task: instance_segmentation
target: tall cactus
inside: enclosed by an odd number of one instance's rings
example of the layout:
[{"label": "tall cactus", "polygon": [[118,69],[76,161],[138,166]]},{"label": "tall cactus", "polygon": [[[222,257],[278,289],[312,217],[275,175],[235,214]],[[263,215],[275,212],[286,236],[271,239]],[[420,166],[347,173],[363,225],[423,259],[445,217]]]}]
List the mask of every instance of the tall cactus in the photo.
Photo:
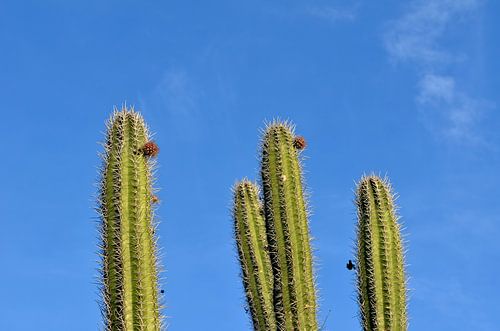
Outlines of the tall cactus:
[{"label": "tall cactus", "polygon": [[[299,151],[306,146],[303,138],[295,136],[293,127],[287,123],[275,122],[267,127],[262,140],[261,163],[261,176],[263,192],[263,207],[268,247],[265,251],[269,256],[273,279],[273,307],[277,330],[287,330],[314,331],[318,329],[316,314],[316,293],[314,283],[312,254],[311,250],[307,216],[307,211],[302,182],[302,171],[299,160]],[[275,328],[265,328],[255,324],[255,317],[251,308],[255,330],[275,330]],[[256,240],[249,250],[256,252],[263,249]],[[258,273],[267,274],[269,266],[263,264],[263,271],[257,270]],[[238,248],[246,244],[237,236]],[[243,275],[247,267],[242,260]],[[268,295],[261,290],[259,297]],[[258,222],[258,218],[254,218],[249,221]],[[247,301],[252,305],[252,301],[247,297]]]},{"label": "tall cactus", "polygon": [[376,176],[368,176],[362,178],[358,185],[356,202],[358,210],[357,245],[357,274],[358,296],[361,313],[362,324],[365,331],[407,331],[406,292],[406,283],[404,271],[403,250],[399,226],[390,185],[387,180],[383,180]]},{"label": "tall cactus", "polygon": [[154,198],[152,185],[153,181],[152,170],[154,163],[152,159],[158,151],[157,147],[150,139],[150,135],[141,115],[133,110],[125,107],[120,111],[115,111],[107,125],[107,135],[105,141],[98,208],[101,218],[101,276],[103,301],[102,310],[106,330],[160,330],[162,326],[162,319],[160,311],[158,284],[158,259],[156,253],[156,242],[154,231],[152,202]]}]

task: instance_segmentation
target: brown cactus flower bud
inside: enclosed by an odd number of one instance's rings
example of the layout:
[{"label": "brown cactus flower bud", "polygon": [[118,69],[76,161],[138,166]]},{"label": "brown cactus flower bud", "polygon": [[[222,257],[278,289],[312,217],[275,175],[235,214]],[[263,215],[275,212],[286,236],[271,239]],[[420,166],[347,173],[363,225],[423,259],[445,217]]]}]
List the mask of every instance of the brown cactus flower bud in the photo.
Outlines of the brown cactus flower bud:
[{"label": "brown cactus flower bud", "polygon": [[148,141],[148,142],[144,144],[144,145],[140,150],[144,156],[149,157],[156,157],[160,150],[157,144],[153,141]]},{"label": "brown cactus flower bud", "polygon": [[307,143],[304,137],[302,136],[298,136],[294,138],[293,142],[293,146],[298,150],[304,150],[307,145]]}]

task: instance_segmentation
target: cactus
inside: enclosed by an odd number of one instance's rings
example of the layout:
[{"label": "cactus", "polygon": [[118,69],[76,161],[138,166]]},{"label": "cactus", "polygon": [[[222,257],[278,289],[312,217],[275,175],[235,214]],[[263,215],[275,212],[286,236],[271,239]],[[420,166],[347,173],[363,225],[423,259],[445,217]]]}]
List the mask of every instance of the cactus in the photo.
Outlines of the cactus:
[{"label": "cactus", "polygon": [[115,110],[108,123],[103,160],[98,206],[101,219],[100,233],[101,237],[100,253],[101,257],[101,271],[102,303],[101,308],[106,330],[160,330],[162,326],[162,318],[160,311],[158,284],[158,260],[156,252],[156,241],[154,231],[152,199],[154,199],[152,169],[155,163],[152,159],[158,152],[158,148],[150,139],[150,135],[141,115],[133,110],[123,107],[121,111]]},{"label": "cactus", "polygon": [[[303,137],[295,136],[293,127],[289,123],[273,122],[265,130],[261,146],[261,175],[262,197],[257,185],[247,180],[237,183],[234,188],[234,230],[248,306],[255,331],[318,331],[316,297],[306,201],[304,195],[302,172],[299,156],[307,144]],[[128,331],[159,330],[163,328],[158,285],[158,268],[153,205],[160,200],[153,193],[153,178],[154,158],[159,152],[158,146],[150,140],[150,135],[142,117],[132,109],[115,110],[108,123],[98,203],[101,222],[100,235],[102,310],[106,330]],[[358,208],[357,247],[357,269],[350,259],[347,268],[357,270],[358,295],[363,329],[367,331],[407,331],[406,292],[402,241],[390,184],[376,176],[366,176],[361,179],[357,189],[356,203]]]},{"label": "cactus", "polygon": [[365,331],[407,331],[406,294],[406,283],[404,271],[403,250],[398,221],[389,182],[376,176],[368,176],[362,178],[358,185],[356,201],[358,212],[357,243],[357,273],[358,295],[362,325]]},{"label": "cactus", "polygon": [[[276,322],[276,330],[287,330],[314,331],[318,329],[316,314],[316,292],[314,284],[313,265],[308,226],[307,211],[302,182],[302,171],[299,159],[299,151],[305,147],[305,140],[301,137],[295,137],[293,127],[287,123],[274,122],[267,127],[262,140],[261,163],[261,176],[263,192],[263,208],[268,248],[265,252],[269,255],[273,278],[273,309]],[[263,242],[247,240],[243,241],[241,236],[236,236],[238,247],[248,246],[249,251],[262,252]],[[275,330],[254,324],[257,318],[251,308],[254,330]],[[240,260],[242,264],[244,283],[248,267],[240,251]],[[258,269],[259,274],[268,275],[269,265],[262,263],[263,270]],[[263,288],[255,287],[259,297],[266,297],[267,293]],[[253,301],[247,294],[247,300],[252,309]],[[259,223],[259,218],[255,217],[248,220]],[[235,206],[235,211],[242,207]],[[246,186],[244,181],[240,186]],[[234,199],[238,203],[238,196]],[[259,205],[254,201],[254,206]],[[256,228],[261,226],[254,224]],[[239,223],[237,218],[235,224]]]},{"label": "cactus", "polygon": [[272,290],[272,272],[270,260],[267,250],[267,241],[262,206],[259,200],[259,196],[258,187],[246,179],[234,186],[234,206],[235,234],[240,262],[242,267],[242,276],[249,308],[255,330],[276,330],[276,324],[274,315]]}]

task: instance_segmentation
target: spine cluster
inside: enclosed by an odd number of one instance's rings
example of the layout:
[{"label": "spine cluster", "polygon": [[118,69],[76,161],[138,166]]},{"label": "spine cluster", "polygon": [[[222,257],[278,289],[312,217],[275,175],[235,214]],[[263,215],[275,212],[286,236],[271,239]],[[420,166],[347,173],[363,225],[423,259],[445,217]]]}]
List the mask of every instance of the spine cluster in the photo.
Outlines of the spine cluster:
[{"label": "spine cluster", "polygon": [[106,330],[160,330],[162,323],[160,311],[158,284],[158,265],[154,227],[152,202],[155,198],[152,186],[153,182],[152,171],[155,162],[151,159],[158,152],[158,148],[150,139],[150,135],[142,117],[132,109],[124,108],[120,111],[115,111],[108,123],[104,154],[98,207],[102,221],[100,230],[101,238],[100,252],[102,257],[101,274],[103,303],[102,308]]},{"label": "spine cluster", "polygon": [[357,274],[358,296],[361,313],[362,324],[365,331],[407,331],[406,298],[406,284],[404,270],[403,249],[398,220],[389,183],[375,176],[363,177],[358,185],[356,202],[358,210],[357,245],[358,263]]}]

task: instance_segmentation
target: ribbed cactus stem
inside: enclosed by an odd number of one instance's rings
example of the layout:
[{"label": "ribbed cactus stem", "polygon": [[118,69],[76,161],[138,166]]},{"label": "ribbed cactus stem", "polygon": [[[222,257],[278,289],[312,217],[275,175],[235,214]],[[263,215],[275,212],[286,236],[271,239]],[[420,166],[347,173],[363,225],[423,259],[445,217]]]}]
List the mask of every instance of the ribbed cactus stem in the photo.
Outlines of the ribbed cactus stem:
[{"label": "ribbed cactus stem", "polygon": [[151,145],[145,145],[151,139],[141,115],[131,109],[124,108],[120,111],[115,111],[108,123],[100,192],[99,207],[102,221],[101,234],[103,312],[106,330],[160,330],[161,324],[158,284],[156,245],[154,231],[152,201],[153,194],[152,175]]},{"label": "ribbed cactus stem", "polygon": [[234,191],[234,209],[233,214],[235,230],[235,235],[240,263],[242,268],[242,275],[248,306],[251,314],[254,330],[259,331],[276,330],[276,326],[273,307],[272,284],[272,271],[269,256],[267,252],[267,241],[262,208],[259,198],[258,187],[246,179],[236,184]]},{"label": "ribbed cactus stem", "polygon": [[356,202],[358,210],[357,247],[358,259],[357,257],[358,295],[364,331],[407,331],[406,292],[406,283],[404,271],[403,248],[398,221],[390,185],[387,180],[383,180],[376,176],[368,176],[362,178],[358,186]]},{"label": "ribbed cactus stem", "polygon": [[299,157],[300,146],[294,146],[294,131],[292,126],[286,123],[276,122],[268,126],[263,136],[262,145],[261,175],[264,200],[264,208],[270,257],[273,271],[274,281],[273,299],[277,326],[278,330],[297,330],[304,331],[317,330],[316,307],[316,297],[313,273],[313,265],[307,215],[307,211],[302,182],[302,173]]}]

